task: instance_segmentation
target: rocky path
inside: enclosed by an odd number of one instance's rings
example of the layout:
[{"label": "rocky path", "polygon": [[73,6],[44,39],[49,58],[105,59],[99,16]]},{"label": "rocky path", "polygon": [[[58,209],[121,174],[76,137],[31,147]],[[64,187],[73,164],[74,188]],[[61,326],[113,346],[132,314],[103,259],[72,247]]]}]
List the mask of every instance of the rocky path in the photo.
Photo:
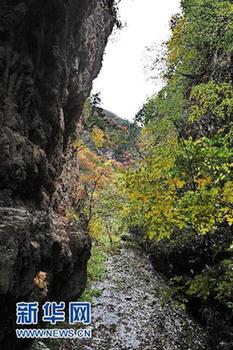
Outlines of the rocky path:
[{"label": "rocky path", "polygon": [[162,307],[162,292],[164,289],[164,283],[161,277],[154,272],[146,257],[141,253],[137,251],[122,249],[120,253],[109,257],[107,263],[107,272],[103,280],[96,283],[93,287],[101,292],[101,296],[94,299],[94,306],[92,314],[92,327],[93,336],[91,340],[75,341],[73,339],[67,348],[74,350],[116,350],[120,349],[125,350],[137,349],[144,350],[193,350],[208,349],[205,333],[195,321],[182,311],[168,303]]}]

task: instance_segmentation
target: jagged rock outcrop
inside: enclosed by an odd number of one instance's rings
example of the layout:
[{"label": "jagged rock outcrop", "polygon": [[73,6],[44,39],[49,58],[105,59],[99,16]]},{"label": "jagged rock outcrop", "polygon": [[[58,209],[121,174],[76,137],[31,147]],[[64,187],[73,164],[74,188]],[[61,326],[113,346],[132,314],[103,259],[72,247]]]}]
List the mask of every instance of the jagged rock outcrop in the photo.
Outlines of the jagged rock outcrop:
[{"label": "jagged rock outcrop", "polygon": [[[86,276],[86,262],[90,253],[90,241],[83,227],[76,226],[54,212],[52,204],[57,179],[62,171],[66,152],[80,116],[84,102],[90,92],[93,80],[100,70],[103,52],[114,23],[113,0],[21,0],[1,0],[0,17],[0,151],[0,327],[0,348],[4,350],[22,348],[23,344],[18,344],[14,337],[15,315],[15,302],[24,300],[50,298],[66,300],[76,297],[84,289]],[[47,291],[41,291],[35,284],[34,279],[39,270],[47,273]]]}]

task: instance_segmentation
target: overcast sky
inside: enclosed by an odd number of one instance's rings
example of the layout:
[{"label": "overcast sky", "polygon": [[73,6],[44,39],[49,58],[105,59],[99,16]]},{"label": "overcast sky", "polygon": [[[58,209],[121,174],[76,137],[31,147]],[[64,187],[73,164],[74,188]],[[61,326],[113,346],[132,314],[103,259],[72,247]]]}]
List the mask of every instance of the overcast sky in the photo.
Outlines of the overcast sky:
[{"label": "overcast sky", "polygon": [[179,12],[179,8],[180,0],[121,0],[119,7],[121,21],[127,25],[113,34],[106,48],[102,69],[93,86],[93,93],[100,92],[102,101],[102,107],[111,111],[123,118],[132,120],[137,112],[149,96],[153,94],[161,88],[161,82],[157,80],[149,80],[144,68],[150,57],[147,52],[146,47],[156,44],[156,48],[170,36],[169,23],[172,14]]}]

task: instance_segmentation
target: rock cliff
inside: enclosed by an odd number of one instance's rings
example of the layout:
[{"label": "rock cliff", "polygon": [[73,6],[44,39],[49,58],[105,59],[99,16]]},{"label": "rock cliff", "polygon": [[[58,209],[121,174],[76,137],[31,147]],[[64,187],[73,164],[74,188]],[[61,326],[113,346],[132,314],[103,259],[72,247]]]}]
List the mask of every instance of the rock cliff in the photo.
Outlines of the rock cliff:
[{"label": "rock cliff", "polygon": [[[19,348],[23,348],[23,344],[19,344],[14,337],[15,317],[15,302],[22,301],[49,298],[60,300],[67,300],[77,297],[84,288],[86,279],[86,265],[90,252],[90,241],[84,227],[70,223],[52,206],[57,180],[64,169],[70,143],[76,131],[76,125],[80,117],[84,102],[90,92],[93,80],[100,70],[103,53],[107,39],[111,32],[115,21],[113,4],[113,0],[21,0],[2,0],[0,12],[0,139],[0,312],[0,349],[5,350]],[[34,278],[41,271],[47,273],[46,288],[39,289]]]}]

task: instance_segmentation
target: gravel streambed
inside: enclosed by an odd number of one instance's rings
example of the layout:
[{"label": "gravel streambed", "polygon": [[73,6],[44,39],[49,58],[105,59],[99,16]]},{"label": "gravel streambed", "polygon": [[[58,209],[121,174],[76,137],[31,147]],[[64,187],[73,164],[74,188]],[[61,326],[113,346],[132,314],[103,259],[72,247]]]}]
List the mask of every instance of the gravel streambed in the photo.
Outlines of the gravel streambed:
[{"label": "gravel streambed", "polygon": [[207,342],[207,336],[203,329],[188,315],[185,312],[169,303],[163,305],[162,298],[162,293],[165,287],[165,283],[161,276],[155,272],[147,258],[139,250],[121,249],[120,253],[110,256],[107,261],[107,271],[104,278],[100,281],[94,284],[92,288],[100,290],[100,296],[94,298],[94,306],[92,312],[92,324],[89,326],[92,330],[92,339],[88,340],[71,340],[67,341],[64,349],[81,350],[129,350],[133,349],[144,350],[205,350],[209,349]]}]

